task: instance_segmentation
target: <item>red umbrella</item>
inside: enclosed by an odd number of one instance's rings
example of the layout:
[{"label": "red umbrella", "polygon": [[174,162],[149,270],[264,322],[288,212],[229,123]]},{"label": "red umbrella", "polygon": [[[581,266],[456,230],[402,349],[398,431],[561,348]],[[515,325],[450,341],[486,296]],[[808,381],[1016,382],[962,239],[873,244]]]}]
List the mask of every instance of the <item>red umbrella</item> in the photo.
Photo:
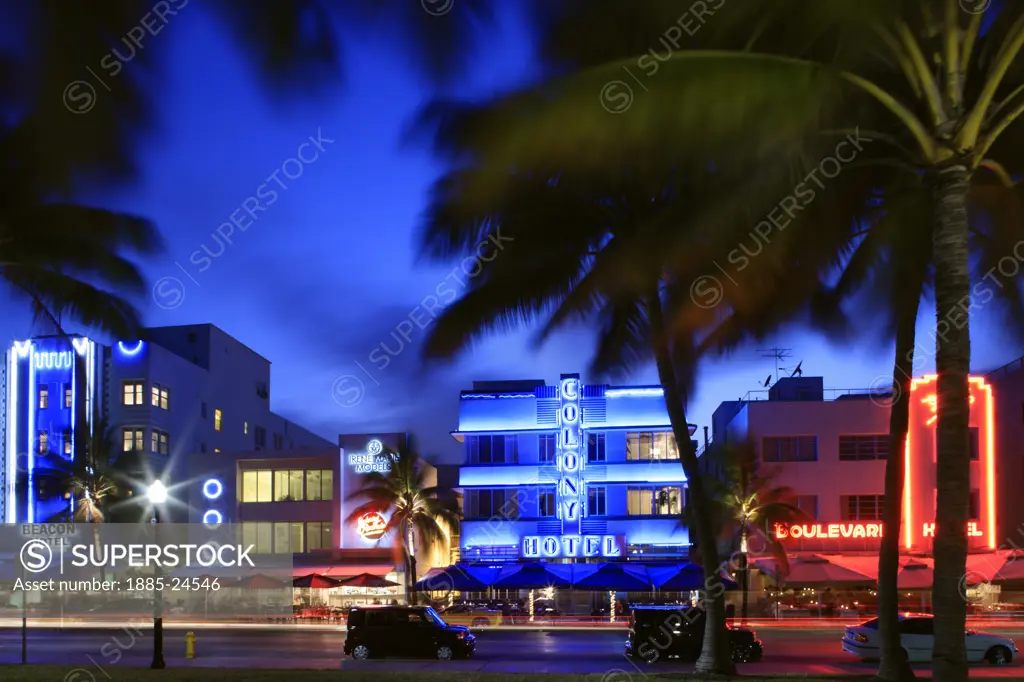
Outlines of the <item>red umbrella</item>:
[{"label": "red umbrella", "polygon": [[909,559],[905,563],[901,561],[901,567],[897,577],[897,585],[899,589],[913,590],[926,589],[932,587],[934,573],[932,566],[925,562],[917,559]]},{"label": "red umbrella", "polygon": [[324,589],[338,587],[343,581],[318,574],[313,573],[308,575],[293,579],[293,587],[300,588],[305,588]]},{"label": "red umbrella", "polygon": [[379,576],[367,573],[363,573],[346,579],[341,579],[340,584],[345,586],[369,588],[374,588],[397,587],[399,584]]}]

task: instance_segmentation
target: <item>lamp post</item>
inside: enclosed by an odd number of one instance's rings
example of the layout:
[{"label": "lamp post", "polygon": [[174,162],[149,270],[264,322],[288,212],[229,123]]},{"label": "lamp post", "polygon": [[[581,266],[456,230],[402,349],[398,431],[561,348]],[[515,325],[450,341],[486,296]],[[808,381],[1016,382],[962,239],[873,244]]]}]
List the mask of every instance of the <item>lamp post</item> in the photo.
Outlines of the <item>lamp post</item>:
[{"label": "lamp post", "polygon": [[[162,590],[159,589],[159,580],[154,579],[154,613],[153,622],[154,642],[153,657],[151,665],[151,669],[164,669],[166,666],[163,653]],[[161,506],[167,502],[168,494],[166,487],[160,480],[156,480],[149,486],[146,495],[154,510],[154,516],[152,521],[155,525],[155,533],[157,540],[159,539],[158,530],[161,513]],[[160,577],[162,573],[159,563],[156,567],[156,578]]]}]

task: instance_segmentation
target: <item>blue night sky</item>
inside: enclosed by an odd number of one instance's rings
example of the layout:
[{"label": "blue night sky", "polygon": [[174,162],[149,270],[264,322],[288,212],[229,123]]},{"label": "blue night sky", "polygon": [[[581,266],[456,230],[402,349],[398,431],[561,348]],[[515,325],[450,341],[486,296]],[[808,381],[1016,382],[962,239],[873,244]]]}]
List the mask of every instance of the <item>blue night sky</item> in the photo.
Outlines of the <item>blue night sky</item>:
[{"label": "blue night sky", "polygon": [[[146,48],[164,51],[159,83],[153,85],[159,120],[137,150],[142,173],[135,185],[95,194],[86,200],[152,218],[168,243],[167,253],[144,264],[155,296],[138,301],[148,326],[212,322],[273,362],[272,409],[333,440],[339,432],[412,431],[426,455],[441,462],[459,462],[460,452],[447,433],[457,427],[458,394],[476,379],[557,379],[560,373],[585,372],[594,342],[586,327],[560,335],[538,350],[530,342],[530,330],[481,342],[454,364],[424,369],[417,350],[426,333],[409,320],[420,302],[448,286],[461,289],[452,268],[428,265],[418,260],[416,242],[427,189],[441,169],[426,151],[402,145],[403,130],[431,92],[406,61],[387,48],[386,34],[345,31],[345,83],[328,87],[320,98],[268,93],[218,24],[198,7],[179,16]],[[690,420],[705,426],[718,403],[757,390],[775,364],[755,349],[776,344],[793,349],[792,365],[802,359],[805,376],[824,375],[826,387],[849,388],[887,385],[891,375],[892,349],[868,336],[849,346],[831,346],[818,336],[797,329],[705,367],[689,408]],[[454,92],[475,96],[528,77],[532,49],[510,17],[487,41]],[[227,245],[214,231],[266,183],[278,197],[244,232],[236,229]],[[1021,355],[1021,346],[975,332],[975,370],[991,369]],[[287,190],[267,179],[319,130],[324,151],[292,181],[279,175]],[[34,333],[26,308],[7,303],[4,330],[11,340]],[[398,355],[384,368],[370,356],[382,343]],[[658,383],[652,367],[627,382]],[[927,334],[931,315],[925,305],[920,334]],[[305,147],[303,153],[309,159],[316,147]]]}]

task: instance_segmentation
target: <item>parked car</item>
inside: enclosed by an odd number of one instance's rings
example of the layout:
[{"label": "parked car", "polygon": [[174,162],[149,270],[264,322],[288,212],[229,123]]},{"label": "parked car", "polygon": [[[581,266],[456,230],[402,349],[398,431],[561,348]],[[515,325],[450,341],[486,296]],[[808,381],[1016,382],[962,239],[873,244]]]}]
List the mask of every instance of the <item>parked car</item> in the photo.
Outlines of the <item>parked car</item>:
[{"label": "parked car", "polygon": [[[934,642],[934,618],[928,614],[902,614],[899,618],[899,623],[902,652],[908,662],[931,662]],[[968,662],[976,663],[986,661],[995,665],[1007,665],[1017,657],[1018,649],[1011,639],[999,635],[973,630],[966,630],[966,652]],[[874,618],[858,625],[846,628],[842,643],[843,650],[866,660],[878,660],[881,655],[881,644],[878,618]]]},{"label": "parked car", "polygon": [[501,625],[503,619],[501,611],[479,604],[462,603],[453,605],[442,612],[444,619],[449,623],[476,627]]},{"label": "parked car", "polygon": [[357,659],[363,659],[388,656],[435,657],[442,660],[471,656],[475,649],[475,637],[466,626],[447,624],[432,607],[401,606],[366,606],[349,609],[347,620],[347,634],[344,647],[345,654]]},{"label": "parked car", "polygon": [[[625,656],[651,663],[671,657],[677,657],[687,660],[696,660],[702,650],[706,616],[703,609],[687,606],[637,605],[631,607],[628,637],[625,644]],[[727,631],[733,660],[737,662],[755,662],[763,657],[763,644],[756,637],[756,633],[748,628],[728,626]]]}]

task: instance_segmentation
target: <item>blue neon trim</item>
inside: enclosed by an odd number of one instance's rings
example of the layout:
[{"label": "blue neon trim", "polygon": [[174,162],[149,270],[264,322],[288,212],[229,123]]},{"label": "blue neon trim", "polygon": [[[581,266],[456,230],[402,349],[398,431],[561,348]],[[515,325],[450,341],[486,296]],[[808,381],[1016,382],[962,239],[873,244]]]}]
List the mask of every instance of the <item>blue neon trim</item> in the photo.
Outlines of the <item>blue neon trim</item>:
[{"label": "blue neon trim", "polygon": [[663,388],[647,388],[635,388],[607,389],[605,392],[605,397],[613,398],[620,397],[663,397]]},{"label": "blue neon trim", "polygon": [[[205,512],[203,518],[203,523],[207,525],[215,525],[223,523],[223,517],[221,513],[217,510],[210,509]],[[214,518],[217,520],[210,520]]]},{"label": "blue neon trim", "polygon": [[125,346],[124,342],[119,342],[117,343],[119,351],[126,356],[133,356],[137,354],[142,351],[144,345],[144,341],[139,340],[136,345],[133,349],[129,349]]},{"label": "blue neon trim", "polygon": [[535,393],[517,393],[513,394],[463,394],[459,397],[462,399],[511,399],[532,398],[536,398]]},{"label": "blue neon trim", "polygon": [[218,479],[208,479],[203,486],[203,494],[207,499],[214,500],[219,498],[223,492],[223,485]]}]

